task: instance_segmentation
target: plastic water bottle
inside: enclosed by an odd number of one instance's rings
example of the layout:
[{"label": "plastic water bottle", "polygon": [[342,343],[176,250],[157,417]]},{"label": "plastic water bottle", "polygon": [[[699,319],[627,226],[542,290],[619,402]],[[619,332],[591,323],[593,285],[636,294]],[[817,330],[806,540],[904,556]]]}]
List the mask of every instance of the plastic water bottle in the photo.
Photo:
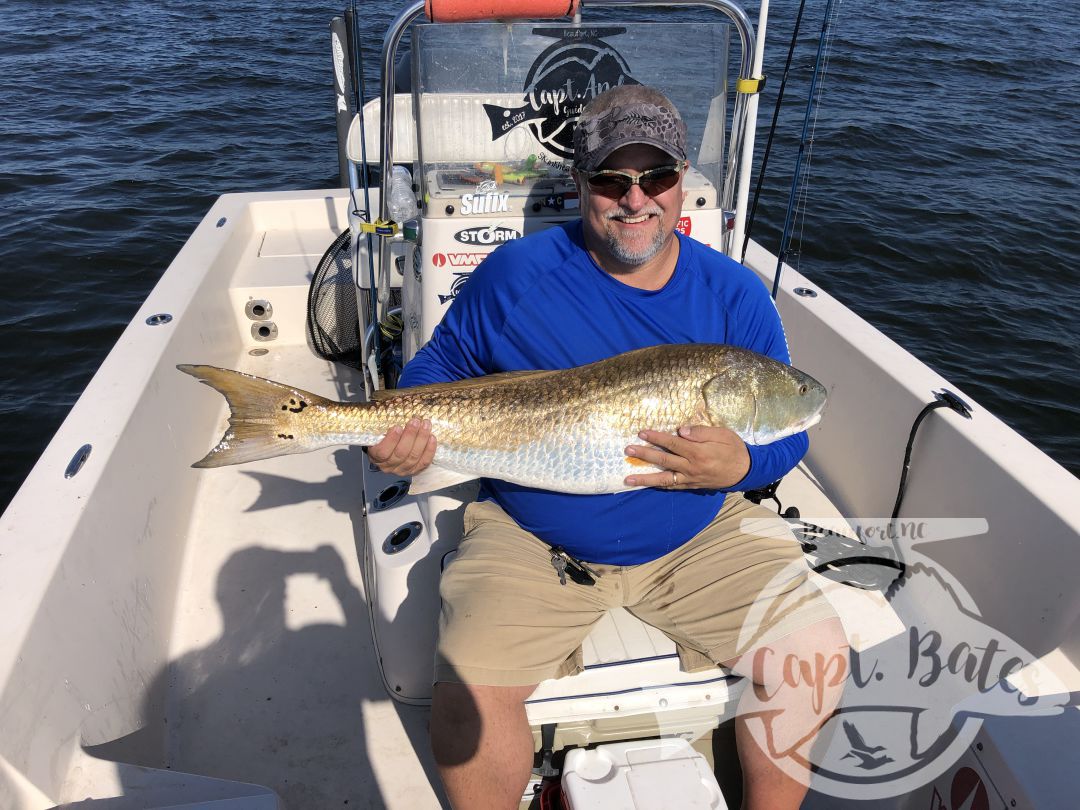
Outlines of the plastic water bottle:
[{"label": "plastic water bottle", "polygon": [[401,166],[394,166],[388,200],[390,217],[401,226],[409,220],[416,218],[419,213],[414,192],[412,188],[412,177],[408,168]]}]

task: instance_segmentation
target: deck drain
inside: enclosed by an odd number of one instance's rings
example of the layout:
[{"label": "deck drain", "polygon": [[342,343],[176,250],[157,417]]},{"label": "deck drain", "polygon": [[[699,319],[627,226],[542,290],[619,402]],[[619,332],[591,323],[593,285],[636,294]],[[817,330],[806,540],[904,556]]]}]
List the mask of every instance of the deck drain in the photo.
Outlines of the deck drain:
[{"label": "deck drain", "polygon": [[422,532],[422,524],[416,521],[412,521],[401,526],[388,536],[384,542],[382,548],[383,552],[387,554],[394,554],[399,553],[407,548]]}]

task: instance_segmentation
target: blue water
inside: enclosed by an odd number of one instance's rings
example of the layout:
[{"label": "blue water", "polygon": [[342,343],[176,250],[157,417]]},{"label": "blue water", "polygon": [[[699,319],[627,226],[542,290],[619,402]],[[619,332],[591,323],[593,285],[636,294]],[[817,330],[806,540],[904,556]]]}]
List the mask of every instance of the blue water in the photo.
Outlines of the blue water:
[{"label": "blue water", "polygon": [[[1076,338],[1080,312],[1080,90],[1080,21],[1050,2],[860,3],[841,3],[817,123],[796,262],[806,273],[1073,471],[1080,474],[1080,358]],[[328,22],[342,8],[331,4],[129,0],[78,5],[6,0],[0,18],[0,275],[0,416],[3,426],[0,508],[8,501],[132,315],[217,195],[229,191],[326,187],[338,184]],[[786,202],[806,87],[825,2],[809,1],[776,153],[772,156],[755,238],[776,250]],[[762,102],[763,143],[793,22],[795,2],[773,2],[765,70],[772,77]],[[367,45],[374,51],[398,6],[365,3]]]}]

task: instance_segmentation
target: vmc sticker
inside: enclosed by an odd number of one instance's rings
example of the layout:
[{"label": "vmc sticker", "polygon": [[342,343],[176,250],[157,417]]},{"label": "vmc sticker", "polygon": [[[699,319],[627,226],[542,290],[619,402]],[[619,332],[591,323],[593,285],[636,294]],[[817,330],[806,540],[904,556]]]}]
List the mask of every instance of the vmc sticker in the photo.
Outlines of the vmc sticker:
[{"label": "vmc sticker", "polygon": [[448,265],[452,268],[463,267],[474,267],[481,263],[489,254],[485,252],[471,252],[467,253],[435,253],[432,257],[432,263],[437,269]]}]

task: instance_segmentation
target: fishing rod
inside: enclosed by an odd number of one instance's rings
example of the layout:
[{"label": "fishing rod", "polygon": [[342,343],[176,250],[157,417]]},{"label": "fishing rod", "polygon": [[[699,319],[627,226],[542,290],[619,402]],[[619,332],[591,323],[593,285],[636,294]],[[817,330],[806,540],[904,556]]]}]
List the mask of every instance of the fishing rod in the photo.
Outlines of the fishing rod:
[{"label": "fishing rod", "polygon": [[743,243],[741,249],[739,261],[744,264],[747,250],[756,216],[756,212],[766,173],[768,163],[774,142],[780,112],[784,98],[791,65],[805,7],[806,0],[801,0],[795,22],[775,105],[768,136],[756,185]]},{"label": "fishing rod", "polygon": [[808,142],[808,134],[817,83],[829,35],[833,0],[827,0],[818,45],[814,68],[807,97],[807,103],[786,212],[777,264],[771,294],[774,300],[778,292],[782,267],[790,251],[791,230],[801,173],[802,162]]}]

